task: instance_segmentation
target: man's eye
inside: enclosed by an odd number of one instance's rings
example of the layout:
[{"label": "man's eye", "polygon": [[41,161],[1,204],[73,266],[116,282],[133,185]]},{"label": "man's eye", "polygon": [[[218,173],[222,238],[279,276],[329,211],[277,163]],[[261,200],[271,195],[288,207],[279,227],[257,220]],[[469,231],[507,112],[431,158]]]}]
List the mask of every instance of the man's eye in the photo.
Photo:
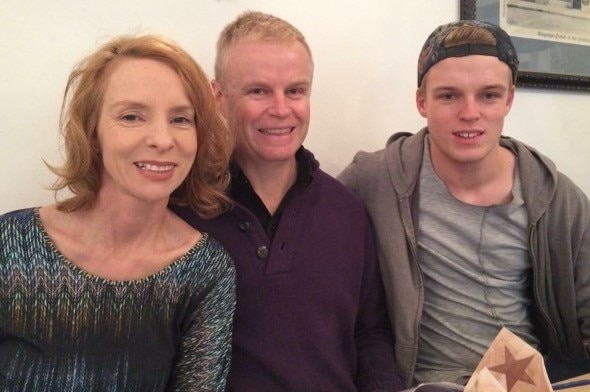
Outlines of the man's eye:
[{"label": "man's eye", "polygon": [[288,89],[286,93],[289,96],[293,98],[302,98],[307,96],[308,94],[308,89],[304,87],[293,87],[295,88]]},{"label": "man's eye", "polygon": [[250,90],[250,93],[254,95],[260,95],[264,94],[264,89],[260,88],[254,88]]}]

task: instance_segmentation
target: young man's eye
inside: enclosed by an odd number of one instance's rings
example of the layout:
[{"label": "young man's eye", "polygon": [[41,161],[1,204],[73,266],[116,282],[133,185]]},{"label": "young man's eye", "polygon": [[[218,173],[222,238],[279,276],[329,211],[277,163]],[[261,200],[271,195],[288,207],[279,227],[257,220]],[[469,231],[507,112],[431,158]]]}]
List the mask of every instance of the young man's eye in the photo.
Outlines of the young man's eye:
[{"label": "young man's eye", "polygon": [[499,97],[500,95],[498,93],[492,92],[487,92],[483,94],[484,99],[489,100],[491,100]]}]

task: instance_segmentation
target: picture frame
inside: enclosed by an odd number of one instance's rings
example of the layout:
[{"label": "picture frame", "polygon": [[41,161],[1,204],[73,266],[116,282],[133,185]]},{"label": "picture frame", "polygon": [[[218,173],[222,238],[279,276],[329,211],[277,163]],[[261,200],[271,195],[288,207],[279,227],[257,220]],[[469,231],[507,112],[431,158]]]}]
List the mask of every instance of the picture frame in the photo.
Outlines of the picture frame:
[{"label": "picture frame", "polygon": [[510,35],[518,54],[520,62],[516,85],[529,88],[535,88],[582,91],[590,91],[590,7],[587,0],[460,0],[460,18],[483,20],[500,25]]}]

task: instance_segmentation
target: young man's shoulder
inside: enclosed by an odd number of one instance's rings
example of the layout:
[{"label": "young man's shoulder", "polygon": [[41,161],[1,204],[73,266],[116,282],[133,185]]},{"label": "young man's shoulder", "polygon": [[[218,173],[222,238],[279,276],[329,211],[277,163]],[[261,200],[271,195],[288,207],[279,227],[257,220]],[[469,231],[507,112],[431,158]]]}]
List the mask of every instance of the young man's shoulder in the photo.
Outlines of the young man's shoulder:
[{"label": "young man's shoulder", "polygon": [[384,148],[370,152],[359,150],[355,155],[352,163],[368,169],[373,169],[393,161],[398,161],[402,159],[412,158],[412,160],[421,160],[424,143],[425,129],[416,133],[404,132],[398,132],[391,135],[387,140]]},{"label": "young man's shoulder", "polygon": [[570,178],[566,175],[558,171],[557,175],[556,192],[555,190],[554,200],[560,201],[567,204],[570,209],[574,206],[581,206],[578,208],[583,208],[584,214],[583,214],[586,218],[590,218],[590,202],[585,192]]},{"label": "young man's shoulder", "polygon": [[379,188],[385,184],[392,182],[404,190],[412,186],[420,168],[422,159],[426,129],[414,134],[407,132],[399,132],[392,135],[387,141],[385,148],[372,152],[360,151],[356,153],[351,163],[339,174],[337,178],[356,193],[372,192],[375,188]]}]

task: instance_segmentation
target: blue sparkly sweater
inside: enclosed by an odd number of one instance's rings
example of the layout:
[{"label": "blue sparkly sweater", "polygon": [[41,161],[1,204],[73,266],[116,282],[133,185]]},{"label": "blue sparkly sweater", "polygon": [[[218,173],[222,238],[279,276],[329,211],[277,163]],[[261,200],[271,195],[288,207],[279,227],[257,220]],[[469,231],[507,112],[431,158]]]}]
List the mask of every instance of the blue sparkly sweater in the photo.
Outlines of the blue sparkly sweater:
[{"label": "blue sparkly sweater", "polygon": [[37,209],[26,209],[0,215],[0,390],[33,391],[224,391],[229,362],[231,342],[231,324],[235,303],[235,277],[233,264],[228,254],[219,243],[206,234],[185,254],[157,273],[142,279],[127,281],[112,281],[88,274],[66,259],[55,246],[43,228]]}]

